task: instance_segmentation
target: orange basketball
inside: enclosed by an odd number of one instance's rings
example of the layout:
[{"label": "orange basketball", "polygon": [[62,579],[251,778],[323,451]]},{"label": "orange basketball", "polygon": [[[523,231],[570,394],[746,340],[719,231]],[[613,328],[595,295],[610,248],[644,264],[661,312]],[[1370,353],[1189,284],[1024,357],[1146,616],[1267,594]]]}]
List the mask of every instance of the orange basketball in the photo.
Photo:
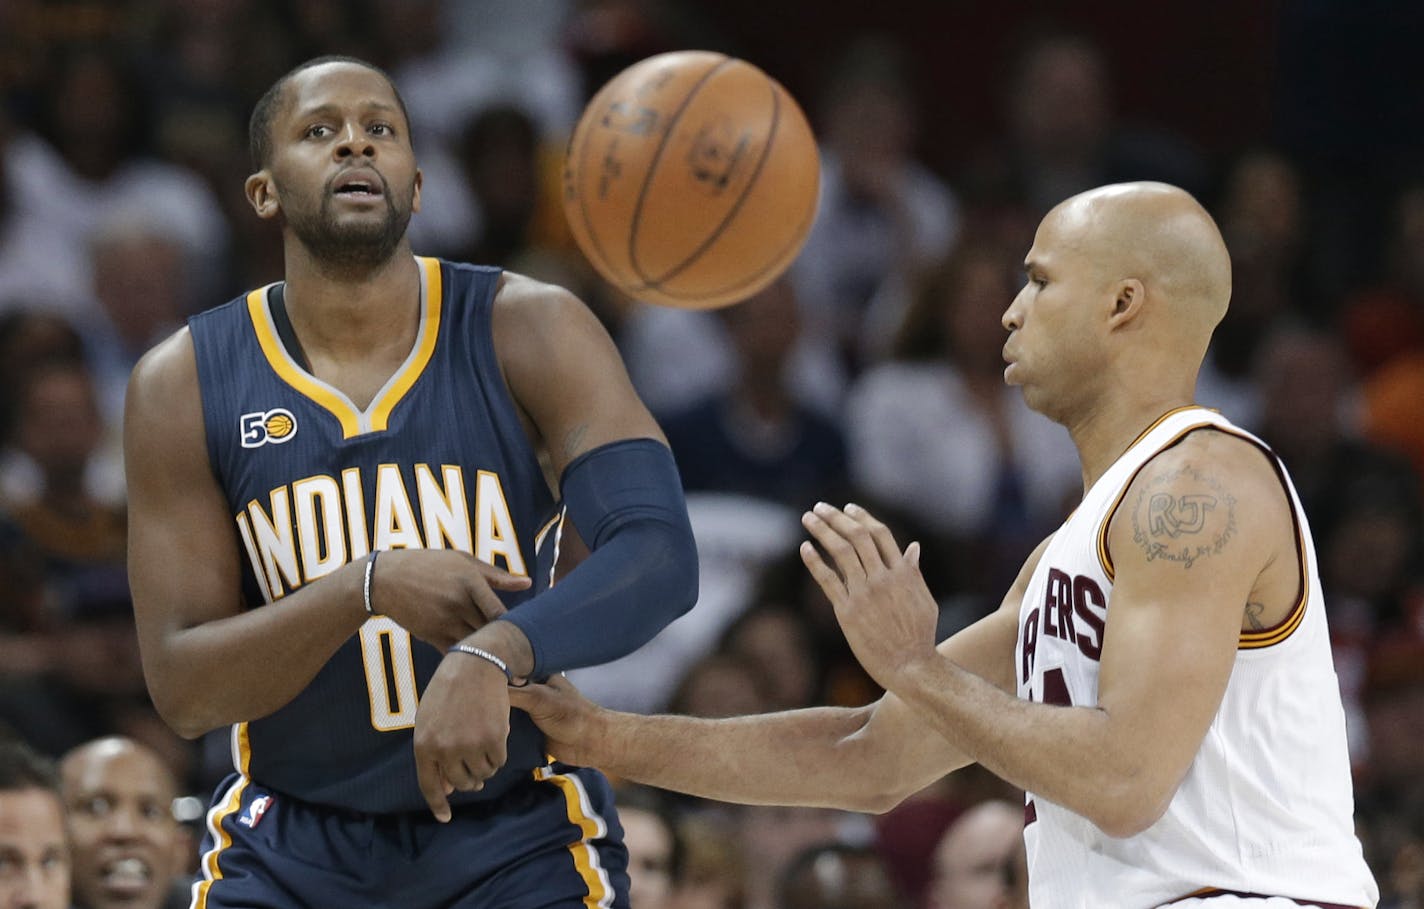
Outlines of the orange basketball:
[{"label": "orange basketball", "polygon": [[570,140],[563,173],[565,214],[582,252],[605,279],[636,299],[683,308],[708,309],[744,300],[774,281],[798,255],[814,220],[819,189],[819,157],[814,136],[802,111],[782,86],[750,63],[714,52],[682,51],[653,56],[628,68],[603,87],[587,106]]}]

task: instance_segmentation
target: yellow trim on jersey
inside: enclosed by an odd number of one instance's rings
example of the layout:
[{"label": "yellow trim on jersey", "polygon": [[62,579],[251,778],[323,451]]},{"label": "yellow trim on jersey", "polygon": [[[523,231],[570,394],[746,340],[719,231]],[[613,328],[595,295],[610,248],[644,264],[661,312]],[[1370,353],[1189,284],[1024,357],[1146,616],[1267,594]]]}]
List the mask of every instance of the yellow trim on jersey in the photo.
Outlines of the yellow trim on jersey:
[{"label": "yellow trim on jersey", "polygon": [[236,770],[245,776],[249,775],[250,755],[249,724],[245,722],[241,722],[235,725],[235,745],[236,751],[235,756]]},{"label": "yellow trim on jersey", "polygon": [[[1097,534],[1097,552],[1100,564],[1110,582],[1115,580],[1115,567],[1108,546],[1108,536],[1111,523],[1127,492],[1142,470],[1159,454],[1177,443],[1188,434],[1198,429],[1209,427],[1221,428],[1214,422],[1192,423],[1161,446],[1136,469],[1124,484],[1108,510]],[[1188,409],[1204,409],[1194,406],[1177,408],[1159,418],[1129,446],[1128,450],[1135,446],[1153,430],[1169,417]]]},{"label": "yellow trim on jersey", "polygon": [[537,551],[542,545],[546,535],[557,523],[561,521],[564,515],[563,511],[561,508],[557,513],[550,518],[536,533],[534,543],[534,549]]},{"label": "yellow trim on jersey", "polygon": [[443,295],[442,274],[439,260],[427,257],[415,257],[424,273],[424,309],[414,354],[389,382],[383,392],[369,407],[371,431],[385,431],[392,411],[421,375],[433,355],[441,321]]},{"label": "yellow trim on jersey", "polygon": [[549,766],[534,770],[535,778],[556,785],[564,795],[569,819],[581,832],[581,838],[568,846],[576,868],[588,891],[582,902],[587,909],[604,909],[612,905],[613,893],[590,841],[606,834],[606,827],[603,821],[586,808],[586,797],[580,781],[570,775],[555,773]]},{"label": "yellow trim on jersey", "polygon": [[[1301,590],[1298,600],[1286,618],[1274,627],[1260,631],[1240,632],[1237,649],[1259,649],[1277,644],[1287,639],[1303,621],[1310,588],[1309,571],[1302,529],[1283,477],[1277,469],[1292,512],[1301,577]],[[1274,459],[1274,455],[1249,436],[1213,422],[1202,422],[1186,427],[1166,442],[1137,468],[1123,486],[1109,509],[1097,535],[1097,552],[1100,564],[1110,582],[1115,580],[1115,569],[1107,544],[1109,530],[1115,514],[1127,492],[1140,473],[1157,455],[1170,448],[1191,432],[1204,428],[1213,428],[1246,441],[1260,448],[1268,458]],[[1166,418],[1187,408],[1177,408],[1157,420],[1149,430],[1139,435],[1135,445]]]},{"label": "yellow trim on jersey", "polygon": [[348,439],[369,432],[386,430],[393,410],[418,379],[432,358],[438,337],[442,313],[443,283],[439,259],[415,256],[422,275],[422,307],[417,339],[411,354],[381,390],[365,412],[359,411],[346,396],[301,368],[282,345],[267,305],[268,286],[251,292],[247,296],[248,311],[260,346],[269,364],[282,380],[334,416],[341,426],[343,439]]},{"label": "yellow trim on jersey", "polygon": [[248,310],[261,348],[270,366],[290,386],[332,414],[341,424],[343,438],[350,438],[360,434],[360,415],[351,404],[333,390],[296,366],[282,346],[266,304],[267,287],[249,293],[247,297]]},{"label": "yellow trim on jersey", "polygon": [[250,781],[245,775],[235,783],[222,803],[208,814],[208,827],[214,838],[214,847],[201,857],[200,863],[203,879],[194,884],[192,909],[206,909],[208,893],[213,883],[224,876],[218,862],[220,853],[231,845],[232,839],[222,824],[235,813],[241,806],[243,793]]},{"label": "yellow trim on jersey", "polygon": [[1284,620],[1275,626],[1261,631],[1241,632],[1238,641],[1238,649],[1259,649],[1275,645],[1284,641],[1298,628],[1303,621],[1310,592],[1310,574],[1302,528],[1295,512],[1294,503],[1290,502],[1295,529],[1301,581],[1301,591],[1297,602]]}]

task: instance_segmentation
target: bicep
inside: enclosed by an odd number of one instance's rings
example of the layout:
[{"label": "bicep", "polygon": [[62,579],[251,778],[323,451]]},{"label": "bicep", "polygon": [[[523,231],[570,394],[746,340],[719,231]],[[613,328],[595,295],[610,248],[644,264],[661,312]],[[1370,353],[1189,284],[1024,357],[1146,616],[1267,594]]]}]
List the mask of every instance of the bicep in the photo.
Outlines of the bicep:
[{"label": "bicep", "polygon": [[240,611],[239,575],[234,526],[225,501],[209,466],[192,344],[184,333],[165,342],[136,367],[127,396],[124,436],[129,522],[129,573],[141,647],[147,664],[161,665],[167,639],[172,633]]},{"label": "bicep", "polygon": [[650,438],[666,443],[661,429],[636,393],[614,342],[584,303],[565,290],[511,275],[496,309],[495,336],[501,362],[513,397],[530,417],[547,450],[555,477],[578,455],[614,441],[631,438]]},{"label": "bicep", "polygon": [[[1267,558],[1271,535],[1271,491],[1230,461],[1206,464],[1186,457],[1168,461],[1135,480],[1108,534],[1116,571],[1108,612],[1099,680],[1099,706],[1124,727],[1147,761],[1181,776],[1192,761],[1223,697],[1234,665],[1244,606]],[[1176,522],[1157,520],[1169,500],[1175,504]]]}]

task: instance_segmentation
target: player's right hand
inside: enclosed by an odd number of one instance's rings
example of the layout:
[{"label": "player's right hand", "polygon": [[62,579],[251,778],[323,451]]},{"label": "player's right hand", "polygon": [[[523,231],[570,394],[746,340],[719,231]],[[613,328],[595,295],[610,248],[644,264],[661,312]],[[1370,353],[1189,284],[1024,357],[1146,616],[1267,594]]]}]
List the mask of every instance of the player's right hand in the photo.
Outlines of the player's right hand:
[{"label": "player's right hand", "polygon": [[505,612],[505,607],[494,591],[517,591],[527,589],[531,582],[529,578],[512,574],[481,561],[469,554],[454,550],[399,549],[381,552],[372,573],[371,602],[373,610],[394,620],[412,635],[444,651]]},{"label": "player's right hand", "polygon": [[574,685],[561,675],[554,675],[543,683],[509,689],[510,706],[525,711],[546,736],[546,750],[562,762],[580,765],[595,765],[600,762],[596,751],[599,744],[598,718],[605,713],[603,708],[583,696]]}]

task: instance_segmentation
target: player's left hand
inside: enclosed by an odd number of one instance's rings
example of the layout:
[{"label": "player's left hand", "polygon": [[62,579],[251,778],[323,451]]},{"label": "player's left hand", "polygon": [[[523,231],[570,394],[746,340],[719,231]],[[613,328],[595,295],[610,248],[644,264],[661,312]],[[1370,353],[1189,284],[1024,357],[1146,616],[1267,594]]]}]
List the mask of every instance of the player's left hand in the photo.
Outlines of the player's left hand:
[{"label": "player's left hand", "polygon": [[506,763],[510,707],[506,678],[499,668],[483,659],[454,651],[446,655],[424,691],[417,709],[414,740],[418,784],[435,818],[443,823],[452,817],[448,797],[455,791],[477,791]]},{"label": "player's left hand", "polygon": [[822,555],[810,541],[801,544],[800,555],[812,575],[831,602],[840,625],[859,662],[878,684],[893,691],[906,669],[935,656],[935,633],[939,609],[919,570],[920,544],[912,542],[902,554],[888,528],[865,509],[850,503],[843,511],[825,503],[819,503],[802,517],[802,523],[830,559]]}]

